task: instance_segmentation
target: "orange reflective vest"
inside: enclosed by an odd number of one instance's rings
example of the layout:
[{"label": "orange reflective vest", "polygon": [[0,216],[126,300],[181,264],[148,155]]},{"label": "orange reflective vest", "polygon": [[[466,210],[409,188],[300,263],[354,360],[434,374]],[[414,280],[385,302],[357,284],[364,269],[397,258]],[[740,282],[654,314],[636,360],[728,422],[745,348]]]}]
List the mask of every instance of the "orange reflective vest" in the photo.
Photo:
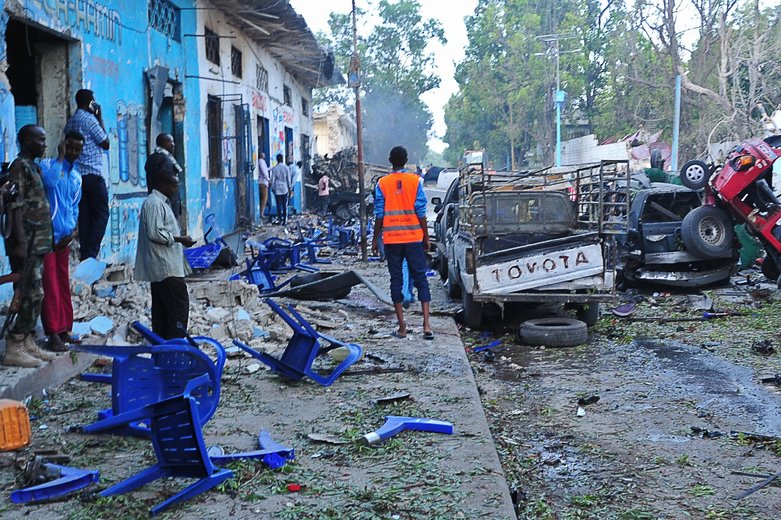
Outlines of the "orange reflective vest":
[{"label": "orange reflective vest", "polygon": [[423,230],[420,225],[419,219],[415,211],[415,203],[421,178],[416,174],[404,172],[392,172],[378,180],[378,185],[383,195],[385,202],[382,232],[382,239],[384,244],[392,244],[422,242],[423,238]]}]

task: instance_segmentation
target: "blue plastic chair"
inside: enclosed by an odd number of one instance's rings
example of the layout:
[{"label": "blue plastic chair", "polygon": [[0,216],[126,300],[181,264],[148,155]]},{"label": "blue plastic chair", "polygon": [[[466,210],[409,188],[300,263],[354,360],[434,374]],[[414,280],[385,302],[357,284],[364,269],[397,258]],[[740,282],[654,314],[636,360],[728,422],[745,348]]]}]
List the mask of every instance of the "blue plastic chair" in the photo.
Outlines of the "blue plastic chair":
[{"label": "blue plastic chair", "polygon": [[[287,306],[290,315],[270,298],[264,301],[290,326],[294,332],[280,360],[263,352],[259,352],[239,341],[234,339],[233,343],[268,366],[275,372],[289,379],[300,380],[306,376],[323,386],[330,386],[341,374],[361,357],[362,347],[356,344],[346,343],[318,332],[290,305]],[[319,374],[313,370],[312,365],[316,357],[338,347],[346,347],[349,351],[348,355],[329,375],[325,376]],[[327,347],[321,347],[320,340],[324,340],[331,344]]]},{"label": "blue plastic chair", "polygon": [[188,382],[181,394],[131,411],[124,415],[124,419],[129,423],[151,418],[151,439],[157,459],[157,464],[105,490],[99,494],[105,497],[128,492],[161,478],[197,478],[197,481],[163,502],[152,507],[150,511],[151,515],[155,515],[174,504],[187,500],[213,488],[233,476],[232,471],[214,466],[204,445],[198,398],[192,392],[209,384],[209,377],[205,374]]},{"label": "blue plastic chair", "polygon": [[[111,377],[112,408],[99,412],[99,421],[84,427],[84,433],[107,432],[120,435],[149,436],[148,421],[126,421],[127,413],[144,406],[180,394],[191,380],[205,374],[207,378],[206,383],[199,387],[191,389],[191,393],[197,400],[202,422],[206,423],[216,411],[220,395],[220,381],[225,361],[224,347],[218,342],[208,337],[195,337],[195,341],[212,345],[216,352],[216,362],[197,348],[190,346],[185,339],[174,339],[158,345],[136,346],[73,345],[71,349],[114,358]],[[104,376],[98,382],[106,382]],[[98,378],[87,378],[94,381]]]}]

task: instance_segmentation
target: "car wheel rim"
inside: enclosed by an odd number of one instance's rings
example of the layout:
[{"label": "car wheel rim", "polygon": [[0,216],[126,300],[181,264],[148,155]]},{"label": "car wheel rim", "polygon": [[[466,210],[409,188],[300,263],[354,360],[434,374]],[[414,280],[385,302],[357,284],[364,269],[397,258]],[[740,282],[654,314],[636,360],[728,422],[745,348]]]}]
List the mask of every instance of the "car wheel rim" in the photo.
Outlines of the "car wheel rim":
[{"label": "car wheel rim", "polygon": [[703,168],[699,165],[693,165],[686,169],[686,176],[690,181],[695,182],[700,182],[704,178],[705,174]]},{"label": "car wheel rim", "polygon": [[724,230],[717,220],[710,218],[706,218],[701,221],[699,228],[700,237],[705,242],[711,245],[718,245],[724,240]]}]

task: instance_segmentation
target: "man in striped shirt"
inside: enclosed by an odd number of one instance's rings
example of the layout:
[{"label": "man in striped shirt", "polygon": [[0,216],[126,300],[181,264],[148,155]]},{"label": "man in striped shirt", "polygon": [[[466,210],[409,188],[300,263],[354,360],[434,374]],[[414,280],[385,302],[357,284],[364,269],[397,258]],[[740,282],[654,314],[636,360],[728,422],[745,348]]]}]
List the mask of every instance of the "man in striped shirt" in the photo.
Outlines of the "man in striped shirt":
[{"label": "man in striped shirt", "polygon": [[110,145],[102,118],[101,108],[95,101],[94,94],[91,90],[81,89],[75,94],[77,109],[65,126],[65,132],[76,131],[85,136],[83,150],[75,165],[82,176],[82,196],[79,208],[79,231],[80,257],[82,261],[88,258],[97,258],[107,225],[109,213],[108,204],[108,193],[103,171],[103,155]]}]

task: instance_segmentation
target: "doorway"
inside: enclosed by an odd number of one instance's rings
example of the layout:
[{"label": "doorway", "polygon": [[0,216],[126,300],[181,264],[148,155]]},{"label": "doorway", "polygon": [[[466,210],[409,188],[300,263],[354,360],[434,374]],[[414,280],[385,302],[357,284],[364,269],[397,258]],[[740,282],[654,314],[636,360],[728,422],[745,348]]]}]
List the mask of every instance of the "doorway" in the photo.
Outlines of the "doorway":
[{"label": "doorway", "polygon": [[[271,164],[270,149],[269,122],[268,118],[257,116],[256,120],[257,140],[257,145],[258,155],[262,152],[265,156],[265,161],[269,168]],[[258,213],[261,221],[267,206],[269,208],[269,214],[271,213],[269,197],[268,195],[265,207],[259,209]],[[260,193],[258,193],[258,204],[260,204]]]},{"label": "doorway", "polygon": [[70,47],[74,45],[74,41],[59,37],[54,33],[42,30],[16,19],[8,21],[6,29],[6,38],[8,67],[7,74],[11,92],[14,97],[16,128],[3,130],[8,133],[17,132],[25,124],[38,124],[46,130],[49,155],[56,152],[56,145],[63,137],[62,133],[70,112],[69,107],[78,81],[72,81],[70,75],[72,54]]}]

